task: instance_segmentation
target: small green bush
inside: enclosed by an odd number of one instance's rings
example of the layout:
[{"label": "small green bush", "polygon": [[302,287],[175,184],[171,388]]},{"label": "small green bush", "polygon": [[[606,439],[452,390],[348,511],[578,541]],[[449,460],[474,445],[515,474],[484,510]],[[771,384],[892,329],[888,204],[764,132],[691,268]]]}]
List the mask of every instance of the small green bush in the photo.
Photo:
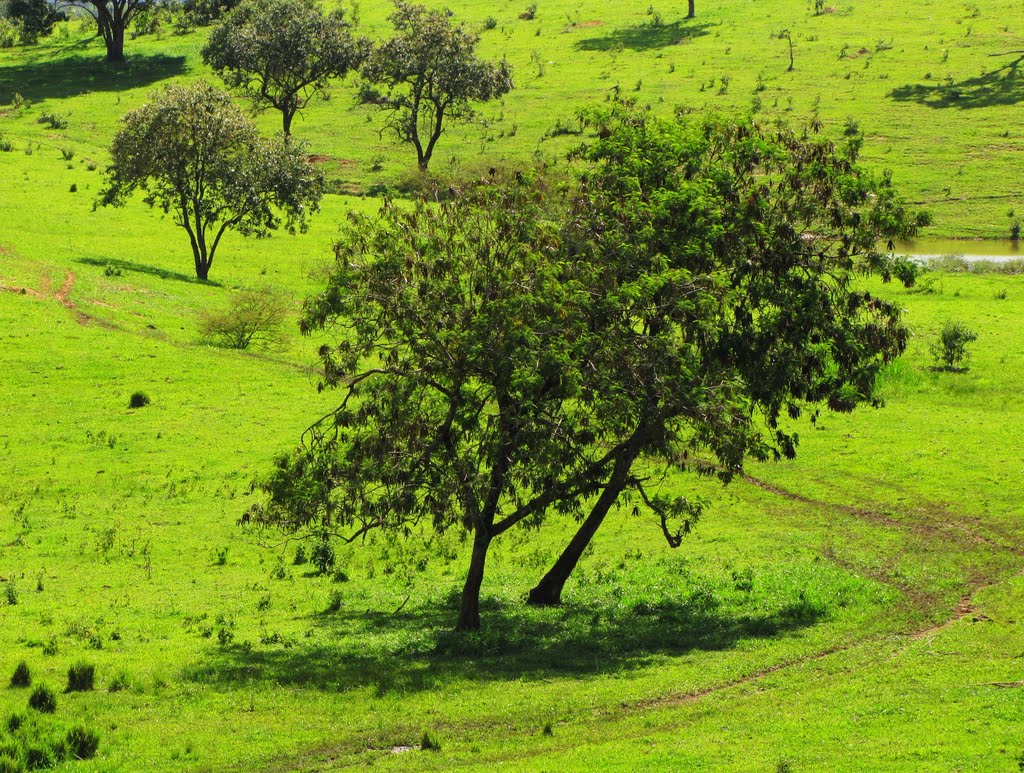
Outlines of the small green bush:
[{"label": "small green bush", "polygon": [[93,690],[94,684],[95,668],[93,664],[82,661],[71,666],[68,671],[67,684],[66,692],[83,692]]},{"label": "small green bush", "polygon": [[26,768],[29,770],[37,770],[46,769],[54,767],[61,761],[63,749],[50,746],[43,743],[33,743],[27,747],[25,754]]},{"label": "small green bush", "polygon": [[428,751],[441,751],[441,745],[439,740],[428,731],[425,731],[422,737],[420,745],[421,750]]},{"label": "small green bush", "polygon": [[31,673],[26,661],[21,661],[16,667],[10,680],[10,686],[13,688],[22,688],[31,686]]},{"label": "small green bush", "polygon": [[324,534],[313,549],[311,555],[311,561],[321,574],[326,574],[334,567],[336,559],[334,550],[329,537]]},{"label": "small green bush", "polygon": [[301,543],[296,549],[293,561],[293,565],[303,565],[308,563],[308,559],[305,548]]},{"label": "small green bush", "polygon": [[28,702],[29,707],[41,713],[47,713],[51,714],[56,711],[57,703],[56,695],[47,685],[39,685],[32,693]]},{"label": "small green bush", "polygon": [[280,348],[284,341],[282,327],[289,311],[289,297],[286,292],[270,287],[243,289],[233,294],[227,308],[202,314],[198,322],[202,336],[212,344],[226,348],[244,350],[251,347],[272,350]]},{"label": "small green bush", "polygon": [[18,594],[16,585],[12,579],[5,583],[4,593],[7,604],[12,606],[18,604]]},{"label": "small green bush", "polygon": [[62,130],[68,128],[68,120],[64,115],[47,111],[43,113],[37,120],[38,123],[46,125],[55,130]]},{"label": "small green bush", "polygon": [[343,598],[341,592],[336,590],[332,592],[332,593],[325,612],[328,614],[332,614],[341,610],[343,603]]},{"label": "small green bush", "polygon": [[14,712],[8,717],[7,726],[8,731],[13,734],[19,730],[25,721],[25,717],[21,714]]},{"label": "small green bush", "polygon": [[112,679],[108,687],[108,692],[115,693],[128,689],[131,685],[130,678],[127,672],[121,671]]},{"label": "small green bush", "polygon": [[100,738],[96,732],[82,726],[74,726],[67,734],[65,741],[67,749],[70,755],[79,760],[86,760],[94,757],[98,749]]},{"label": "small green bush", "polygon": [[969,357],[968,345],[977,340],[978,334],[961,321],[953,320],[948,320],[940,331],[939,338],[931,345],[931,351],[938,369],[950,371],[957,371],[965,369],[964,364]]},{"label": "small green bush", "polygon": [[144,407],[150,404],[150,398],[143,392],[139,391],[132,394],[129,401],[129,408],[136,409]]}]

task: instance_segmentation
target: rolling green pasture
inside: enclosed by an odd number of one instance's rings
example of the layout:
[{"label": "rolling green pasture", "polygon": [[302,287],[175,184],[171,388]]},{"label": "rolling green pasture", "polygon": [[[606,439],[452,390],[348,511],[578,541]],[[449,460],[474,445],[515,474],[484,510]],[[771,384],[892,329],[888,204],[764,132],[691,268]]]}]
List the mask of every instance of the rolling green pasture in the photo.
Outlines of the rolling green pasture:
[{"label": "rolling green pasture", "polygon": [[[198,314],[225,305],[237,287],[270,284],[287,288],[296,303],[315,289],[338,225],[349,210],[377,207],[371,196],[329,195],[307,234],[253,241],[227,236],[206,284],[194,281],[185,235],[142,204],[92,211],[117,118],[164,80],[204,77],[197,55],[204,33],[129,40],[127,68],[103,66],[100,47],[71,24],[65,38],[0,53],[0,132],[14,147],[0,157],[0,745],[9,714],[24,711],[29,691],[5,686],[18,661],[58,692],[57,726],[83,723],[101,735],[98,757],[65,770],[330,770],[359,765],[391,769],[624,770],[1015,770],[1024,763],[1024,626],[1023,277],[932,273],[917,292],[880,285],[871,289],[901,301],[914,334],[908,354],[885,373],[886,406],[804,425],[797,461],[756,466],[729,487],[678,477],[666,489],[702,493],[714,502],[694,534],[673,552],[653,522],[621,509],[601,530],[557,610],[526,609],[525,594],[552,562],[574,524],[553,522],[541,532],[510,532],[491,549],[480,634],[451,632],[468,551],[454,534],[337,547],[339,572],[326,577],[295,561],[298,544],[235,526],[249,501],[248,486],[336,397],[315,392],[315,341],[292,332],[281,351],[240,353],[207,346],[199,337]],[[1024,49],[1020,0],[959,3],[846,2],[818,17],[804,1],[698,3],[698,19],[684,22],[679,4],[656,4],[660,27],[644,4],[541,1],[536,21],[518,20],[525,3],[473,0],[456,9],[471,24],[498,23],[483,34],[483,51],[514,62],[519,89],[485,112],[490,124],[452,130],[434,162],[438,173],[561,154],[579,138],[545,134],[574,129],[573,111],[618,87],[661,110],[680,104],[751,109],[801,122],[816,108],[837,137],[851,116],[865,132],[867,161],[891,169],[909,198],[933,210],[936,235],[1006,235],[1011,207],[1021,210],[1023,79],[1007,67]],[[351,85],[342,85],[295,124],[340,190],[354,194],[400,183],[414,164],[408,150],[377,134],[380,117],[353,106]],[[950,318],[963,320],[981,334],[965,373],[934,372],[928,346]],[[68,667],[83,660],[96,665],[95,691],[63,694]],[[359,15],[366,31],[382,31],[386,4],[362,0]],[[794,31],[796,70],[789,74],[785,43],[770,36],[783,27]],[[44,111],[67,116],[63,131],[37,123]],[[127,408],[135,390],[152,398],[145,409]],[[426,731],[441,749],[418,749]],[[277,114],[265,114],[260,125],[273,132]],[[10,108],[15,92],[33,103]]]},{"label": "rolling green pasture", "polygon": [[[481,111],[486,123],[453,129],[440,146],[432,168],[439,174],[485,169],[495,161],[524,162],[536,156],[558,157],[575,142],[576,110],[618,92],[665,112],[678,107],[735,109],[806,125],[817,112],[827,131],[838,137],[853,123],[866,134],[865,159],[876,168],[889,168],[910,199],[935,213],[932,235],[1005,238],[1024,210],[1019,178],[1024,166],[1024,134],[1019,108],[1024,97],[1024,13],[1019,0],[836,2],[817,16],[808,0],[698,2],[698,18],[684,20],[685,3],[614,3],[556,0],[539,3],[534,21],[518,19],[526,4],[507,0],[466,0],[455,7],[458,17],[482,32],[481,53],[506,58],[513,64],[517,90]],[[211,77],[197,56],[206,34],[148,36],[128,41],[129,67],[115,69],[99,62],[101,46],[77,22],[39,46],[0,52],[0,130],[21,150],[30,142],[46,155],[72,149],[78,186],[97,177],[78,168],[92,159],[102,171],[107,146],[120,116],[143,100],[148,90],[166,79]],[[383,118],[370,109],[356,106],[352,80],[333,89],[331,100],[312,105],[295,125],[296,135],[309,141],[339,191],[360,192],[398,184],[412,174],[415,156],[381,131]],[[385,34],[389,2],[364,0],[358,4],[361,30],[372,37]],[[55,131],[36,123],[44,111],[67,115],[68,129]],[[789,73],[788,44],[776,34],[785,29],[793,33],[795,70]],[[33,102],[28,110],[9,109],[15,93]],[[270,112],[261,119],[268,132],[279,128],[279,115]]]}]

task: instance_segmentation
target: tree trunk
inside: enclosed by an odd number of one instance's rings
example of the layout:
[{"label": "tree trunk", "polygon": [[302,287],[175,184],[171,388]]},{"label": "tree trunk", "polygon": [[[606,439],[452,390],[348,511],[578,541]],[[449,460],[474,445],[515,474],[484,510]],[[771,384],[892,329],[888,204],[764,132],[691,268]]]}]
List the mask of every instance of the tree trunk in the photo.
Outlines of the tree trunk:
[{"label": "tree trunk", "polygon": [[631,443],[616,463],[609,481],[588,516],[563,552],[549,571],[530,592],[527,603],[534,606],[558,606],[561,602],[561,594],[566,582],[609,511],[625,487],[632,465],[638,454],[638,444]]},{"label": "tree trunk", "polygon": [[294,113],[294,112],[287,109],[282,110],[283,122],[283,133],[286,142],[290,136],[291,132],[290,130]]},{"label": "tree trunk", "polygon": [[478,527],[475,531],[471,561],[463,591],[457,627],[458,631],[473,630],[480,630],[479,599],[484,573],[485,561],[491,538],[484,530]]},{"label": "tree trunk", "polygon": [[686,18],[695,18],[695,0],[688,0],[688,13]]},{"label": "tree trunk", "polygon": [[202,230],[194,231],[188,228],[194,257],[194,264],[197,278],[202,281],[206,281],[208,277],[208,273],[212,262],[212,255],[208,255],[205,234]]},{"label": "tree trunk", "polygon": [[116,23],[116,19],[108,22],[110,25],[109,34],[105,39],[107,46],[107,52],[106,61],[113,63],[124,63],[124,26]]}]

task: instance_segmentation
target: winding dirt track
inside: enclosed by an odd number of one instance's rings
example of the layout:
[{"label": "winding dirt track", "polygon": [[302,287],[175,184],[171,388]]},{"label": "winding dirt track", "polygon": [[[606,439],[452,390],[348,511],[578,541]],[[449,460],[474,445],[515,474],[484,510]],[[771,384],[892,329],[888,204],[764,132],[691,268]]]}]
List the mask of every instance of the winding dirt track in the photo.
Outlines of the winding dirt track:
[{"label": "winding dirt track", "polygon": [[[62,285],[56,290],[52,290],[52,282],[48,273],[44,272],[40,277],[40,289],[37,290],[29,287],[22,287],[0,284],[0,290],[40,300],[55,300],[72,313],[77,322],[84,325],[98,320],[80,309],[70,296],[75,284],[76,276],[73,271],[67,271]],[[100,323],[108,327],[115,327],[109,323]]]}]

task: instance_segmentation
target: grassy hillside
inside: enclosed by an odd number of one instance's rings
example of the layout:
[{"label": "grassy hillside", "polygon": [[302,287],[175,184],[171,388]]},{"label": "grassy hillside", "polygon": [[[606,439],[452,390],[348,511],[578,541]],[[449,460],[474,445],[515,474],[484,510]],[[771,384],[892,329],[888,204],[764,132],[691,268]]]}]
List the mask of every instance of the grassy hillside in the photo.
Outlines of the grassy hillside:
[{"label": "grassy hillside", "polygon": [[[1019,68],[1024,42],[1019,0],[990,0],[980,3],[839,2],[817,16],[808,0],[753,4],[750,0],[698,3],[698,18],[685,21],[682,3],[540,2],[535,20],[520,20],[521,4],[502,0],[476,0],[458,4],[458,17],[482,32],[481,52],[491,57],[506,56],[514,67],[517,90],[482,112],[487,124],[454,129],[439,148],[434,170],[490,164],[495,158],[525,162],[536,154],[559,156],[575,139],[571,136],[544,139],[555,130],[572,130],[577,107],[605,99],[613,88],[665,112],[678,106],[754,110],[767,122],[778,118],[805,125],[815,112],[836,136],[854,123],[866,134],[865,156],[873,166],[890,169],[908,197],[934,211],[934,235],[1005,238],[1024,209],[1017,178],[1024,165],[1024,133],[1018,113],[1024,94],[1024,73]],[[101,46],[75,25],[42,46],[0,52],[0,107],[8,106],[16,93],[34,102],[30,110],[5,110],[1,129],[21,150],[30,141],[49,154],[67,148],[103,167],[107,145],[120,115],[143,100],[148,89],[165,79],[209,76],[197,56],[206,32],[129,40],[130,67],[113,69],[99,62]],[[414,154],[378,133],[383,123],[371,109],[355,107],[352,83],[335,87],[331,101],[311,106],[296,126],[296,133],[309,141],[341,188],[357,191],[394,183],[413,167]],[[359,19],[366,35],[384,35],[388,2],[360,2]],[[47,111],[67,114],[68,128],[53,131],[35,122]],[[785,29],[793,33],[795,70],[789,72],[788,44],[776,34]],[[278,128],[279,116],[266,114],[263,121],[268,132]]]},{"label": "grassy hillside", "polygon": [[[1021,277],[936,274],[918,291],[871,287],[899,300],[915,333],[908,355],[886,373],[887,406],[805,425],[796,461],[756,466],[728,488],[680,477],[671,486],[715,502],[694,535],[672,552],[653,523],[620,511],[603,527],[558,610],[527,610],[522,598],[556,555],[572,523],[514,535],[495,545],[484,592],[484,632],[462,637],[450,632],[468,552],[455,535],[338,547],[338,573],[323,577],[295,558],[299,547],[238,528],[250,480],[333,403],[315,390],[313,342],[292,331],[280,352],[238,353],[204,345],[198,315],[226,304],[233,288],[269,283],[288,289],[295,304],[317,287],[317,271],[347,210],[376,207],[376,199],[330,195],[308,234],[253,241],[228,236],[206,285],[193,281],[186,239],[178,228],[140,204],[92,211],[117,118],[164,80],[205,76],[197,55],[204,33],[131,40],[126,69],[100,64],[101,50],[72,27],[66,39],[0,53],[0,131],[14,146],[0,157],[0,407],[0,757],[11,713],[25,714],[29,690],[5,687],[19,661],[58,693],[54,729],[82,723],[101,734],[97,759],[66,770],[330,770],[358,764],[392,769],[631,770],[1010,770],[1022,761],[1024,530],[1020,506],[1024,289]],[[459,15],[478,25],[493,15],[483,48],[514,62],[519,88],[487,113],[491,125],[453,130],[441,147],[436,170],[561,153],[576,137],[540,138],[616,84],[662,110],[680,104],[749,108],[756,96],[765,115],[805,121],[816,103],[831,132],[841,133],[849,115],[866,131],[869,162],[890,167],[910,197],[933,208],[937,234],[1003,235],[1019,199],[1021,82],[998,53],[1021,48],[1020,3],[848,3],[818,17],[805,2],[700,4],[696,21],[684,22],[679,5],[631,8],[626,4],[547,2],[534,21],[519,21],[520,3],[459,3]],[[344,84],[295,125],[344,191],[394,184],[413,166],[409,151],[376,134],[380,117],[355,107]],[[932,372],[929,345],[948,318],[962,319],[980,333],[967,373]],[[63,694],[68,667],[83,660],[96,666],[96,690]],[[382,30],[386,4],[362,0],[364,28]],[[785,26],[794,31],[796,70],[789,74],[785,43],[770,36]],[[950,75],[959,99],[928,90]],[[38,123],[45,112],[67,117],[66,129]],[[127,408],[136,390],[152,398],[145,409]],[[441,749],[418,749],[426,731]],[[33,103],[7,108],[15,92]]]}]

